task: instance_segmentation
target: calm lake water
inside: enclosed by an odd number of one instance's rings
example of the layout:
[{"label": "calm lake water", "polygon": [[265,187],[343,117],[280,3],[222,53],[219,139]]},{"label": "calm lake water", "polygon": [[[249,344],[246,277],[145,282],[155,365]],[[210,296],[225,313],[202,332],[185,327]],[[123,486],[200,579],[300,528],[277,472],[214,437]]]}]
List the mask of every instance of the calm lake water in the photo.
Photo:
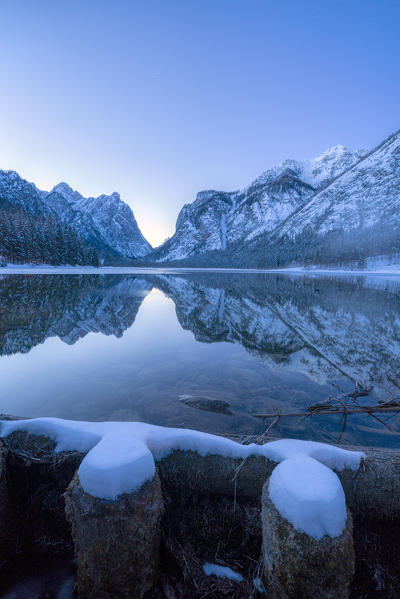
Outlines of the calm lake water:
[{"label": "calm lake water", "polygon": [[[311,404],[340,396],[353,391],[355,382],[364,387],[374,386],[370,394],[357,400],[360,405],[374,405],[380,399],[400,398],[400,278],[317,276],[269,274],[195,273],[155,274],[105,275],[3,275],[0,281],[0,412],[25,416],[51,416],[73,419],[102,420],[138,420],[161,425],[185,427],[220,433],[261,434],[273,420],[254,418],[254,413],[303,412]],[[389,428],[369,415],[348,416],[342,442],[399,447],[400,416],[378,414],[379,418],[389,422]],[[335,442],[344,426],[341,416],[316,416],[312,418],[280,417],[270,434]],[[230,404],[230,413],[218,413],[197,409],[183,402],[189,400],[204,401],[223,400]]]}]

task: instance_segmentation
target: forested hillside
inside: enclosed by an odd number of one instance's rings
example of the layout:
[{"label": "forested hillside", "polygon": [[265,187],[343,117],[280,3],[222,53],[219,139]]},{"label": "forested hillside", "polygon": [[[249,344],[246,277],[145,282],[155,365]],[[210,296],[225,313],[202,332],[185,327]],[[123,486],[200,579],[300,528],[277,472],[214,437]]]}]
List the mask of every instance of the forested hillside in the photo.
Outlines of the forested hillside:
[{"label": "forested hillside", "polygon": [[0,209],[0,254],[4,262],[17,263],[45,263],[57,265],[65,264],[74,265],[86,265],[99,266],[99,259],[96,249],[84,243],[71,228],[63,224],[53,215],[35,217],[27,213],[23,209],[7,208]]}]

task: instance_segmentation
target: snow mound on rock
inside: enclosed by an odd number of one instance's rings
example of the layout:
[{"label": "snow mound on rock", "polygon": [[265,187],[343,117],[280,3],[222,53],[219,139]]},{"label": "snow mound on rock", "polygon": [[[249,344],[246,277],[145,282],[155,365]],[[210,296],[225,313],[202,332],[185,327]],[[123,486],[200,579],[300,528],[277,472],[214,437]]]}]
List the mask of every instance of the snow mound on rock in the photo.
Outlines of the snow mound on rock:
[{"label": "snow mound on rock", "polygon": [[275,468],[270,478],[269,495],[280,515],[290,522],[296,530],[303,532],[316,539],[322,538],[325,534],[333,538],[338,536],[343,532],[347,518],[345,496],[341,483],[337,475],[330,469],[314,459],[306,456],[301,455],[284,461]]},{"label": "snow mound on rock", "polygon": [[[155,460],[161,460],[176,450],[196,452],[202,456],[213,455],[229,458],[243,459],[253,456],[261,456],[274,462],[284,462],[272,473],[272,499],[281,515],[312,536],[321,534],[340,535],[343,529],[339,530],[343,515],[344,495],[339,480],[329,468],[340,470],[346,468],[356,470],[364,456],[363,452],[354,452],[321,443],[296,440],[281,440],[260,445],[255,444],[243,445],[222,437],[193,430],[163,427],[137,422],[88,422],[64,420],[55,418],[39,418],[34,419],[11,421],[1,421],[1,436],[5,437],[16,431],[24,431],[52,439],[56,444],[56,452],[77,451],[86,453],[78,471],[81,486],[89,495],[114,501],[119,495],[136,491],[146,482],[153,479],[155,472]],[[331,513],[323,516],[324,509]]]}]

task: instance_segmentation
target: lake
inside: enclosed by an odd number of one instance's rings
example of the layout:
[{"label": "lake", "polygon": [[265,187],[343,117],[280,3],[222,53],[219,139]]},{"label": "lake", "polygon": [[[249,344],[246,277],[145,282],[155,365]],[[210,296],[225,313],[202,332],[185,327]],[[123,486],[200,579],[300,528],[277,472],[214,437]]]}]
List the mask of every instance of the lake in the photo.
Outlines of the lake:
[{"label": "lake", "polygon": [[[350,408],[356,407],[352,398],[343,398],[356,388],[373,388],[367,396],[356,398],[359,406],[400,398],[400,277],[211,272],[179,272],[145,271],[128,274],[91,274],[1,275],[0,280],[0,412],[27,417],[49,416],[89,420],[137,420],[162,425],[191,428],[218,433],[246,435],[262,434],[274,420],[253,417],[258,413],[303,413],[312,404],[340,399]],[[302,417],[282,417],[276,419],[269,435],[331,441],[383,446],[399,446],[400,415],[349,415],[345,424],[341,415]],[[215,400],[229,404],[221,413],[219,404]]]}]

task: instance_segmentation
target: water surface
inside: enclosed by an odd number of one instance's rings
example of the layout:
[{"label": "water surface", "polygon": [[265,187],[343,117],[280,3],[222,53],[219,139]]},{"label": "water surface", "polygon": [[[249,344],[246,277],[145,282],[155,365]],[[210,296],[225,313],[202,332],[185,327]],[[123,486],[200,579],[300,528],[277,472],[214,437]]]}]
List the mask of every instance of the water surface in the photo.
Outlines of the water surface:
[{"label": "water surface", "polygon": [[[188,427],[213,432],[247,435],[263,433],[272,420],[255,419],[254,413],[276,413],[305,412],[308,405],[353,391],[356,381],[360,388],[374,385],[371,394],[357,401],[362,405],[373,405],[380,399],[400,397],[400,278],[316,276],[277,274],[192,272],[175,274],[73,275],[3,275],[0,281],[0,412],[26,416],[54,416],[64,418],[98,420],[138,420],[161,425]],[[388,446],[399,446],[400,418],[395,414],[390,417],[388,426],[367,415],[351,416],[347,420],[342,442]],[[271,434],[335,441],[341,433],[343,420],[337,415],[306,418],[280,417]],[[188,399],[223,400],[230,404],[230,413],[217,413],[193,408],[183,402]]]}]

